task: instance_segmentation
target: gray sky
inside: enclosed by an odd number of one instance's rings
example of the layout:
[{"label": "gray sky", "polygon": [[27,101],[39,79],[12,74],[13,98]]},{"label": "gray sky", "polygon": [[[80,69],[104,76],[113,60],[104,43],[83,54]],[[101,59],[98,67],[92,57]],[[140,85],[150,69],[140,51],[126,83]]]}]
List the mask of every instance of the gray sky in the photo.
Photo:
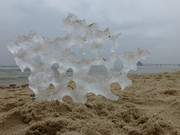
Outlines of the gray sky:
[{"label": "gray sky", "polygon": [[145,48],[150,50],[151,55],[146,62],[149,63],[180,63],[180,0],[0,0],[0,65],[10,65],[14,64],[13,58],[6,48],[6,45],[14,40],[17,35],[26,34],[31,31],[39,33],[47,37],[48,36],[54,37],[60,35],[62,32],[62,27],[61,20],[69,13],[73,13],[77,15],[81,18],[86,19],[91,22],[97,22],[102,28],[109,27],[113,29],[114,31],[123,33],[120,40],[122,46],[122,50],[126,50],[131,51],[137,48]]}]

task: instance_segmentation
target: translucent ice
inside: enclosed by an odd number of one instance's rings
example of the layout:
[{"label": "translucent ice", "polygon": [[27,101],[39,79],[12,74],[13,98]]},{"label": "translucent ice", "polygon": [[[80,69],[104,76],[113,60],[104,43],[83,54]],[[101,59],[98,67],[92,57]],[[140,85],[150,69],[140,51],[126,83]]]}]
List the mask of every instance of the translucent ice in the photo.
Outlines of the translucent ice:
[{"label": "translucent ice", "polygon": [[[131,81],[127,77],[128,72],[131,70],[136,70],[136,63],[141,60],[145,58],[149,51],[138,49],[133,52],[129,52],[122,54],[118,51],[120,46],[117,41],[120,34],[115,34],[110,31],[109,28],[102,30],[94,23],[89,24],[84,20],[80,20],[74,14],[69,14],[63,21],[66,30],[65,34],[60,37],[49,39],[44,38],[40,35],[33,33],[26,36],[18,37],[15,43],[11,44],[8,48],[15,58],[16,63],[20,68],[23,72],[27,68],[31,70],[31,73],[29,77],[29,86],[34,92],[37,98],[44,100],[61,100],[65,96],[71,96],[75,102],[85,102],[87,93],[91,92],[97,95],[102,95],[109,99],[114,100],[118,99],[118,97],[112,93],[110,88],[110,84],[114,82],[118,82],[122,89],[131,85]],[[71,81],[75,82],[73,88],[67,87]]]}]

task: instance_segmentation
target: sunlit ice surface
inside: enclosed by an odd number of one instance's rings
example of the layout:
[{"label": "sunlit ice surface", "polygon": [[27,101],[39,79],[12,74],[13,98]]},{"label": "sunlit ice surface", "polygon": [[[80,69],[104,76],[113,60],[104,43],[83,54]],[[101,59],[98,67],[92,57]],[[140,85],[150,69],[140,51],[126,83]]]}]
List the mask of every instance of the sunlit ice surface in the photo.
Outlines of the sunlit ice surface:
[{"label": "sunlit ice surface", "polygon": [[66,31],[64,35],[60,37],[52,38],[47,39],[38,34],[34,33],[24,36],[18,37],[16,41],[12,44],[8,46],[9,51],[14,55],[16,63],[20,68],[23,72],[26,69],[30,69],[31,73],[28,79],[29,81],[29,86],[33,91],[37,99],[44,100],[58,100],[62,101],[64,96],[70,96],[74,102],[86,102],[88,92],[89,93],[93,93],[97,95],[101,95],[109,99],[113,100],[117,100],[119,97],[113,94],[111,90],[110,85],[115,82],[119,83],[122,89],[123,89],[131,85],[132,81],[128,79],[127,75],[130,70],[136,70],[136,63],[141,60],[145,59],[149,52],[146,50],[138,49],[133,52],[129,52],[121,53],[118,51],[121,47],[117,41],[118,41],[120,34],[115,34],[108,28],[101,30],[96,23],[88,23],[84,20],[79,19],[78,17],[70,13],[63,21]]}]

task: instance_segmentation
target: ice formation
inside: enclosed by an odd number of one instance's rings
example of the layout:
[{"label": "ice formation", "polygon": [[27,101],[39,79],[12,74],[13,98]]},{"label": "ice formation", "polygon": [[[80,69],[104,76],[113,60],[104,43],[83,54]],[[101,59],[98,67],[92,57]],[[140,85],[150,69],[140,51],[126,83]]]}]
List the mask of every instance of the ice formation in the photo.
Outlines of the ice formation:
[{"label": "ice formation", "polygon": [[[48,39],[44,38],[40,35],[33,33],[26,36],[22,36],[18,37],[15,43],[11,44],[8,48],[15,58],[16,63],[20,68],[23,72],[26,68],[30,69],[31,73],[29,77],[29,85],[35,94],[37,99],[48,100],[61,100],[65,96],[71,96],[75,102],[85,102],[87,93],[93,93],[97,95],[102,95],[109,99],[113,100],[117,100],[118,96],[114,95],[111,91],[110,84],[114,82],[118,82],[123,89],[131,84],[131,80],[127,79],[127,73],[131,70],[136,70],[136,63],[141,60],[145,58],[148,53],[148,51],[141,49],[137,49],[135,52],[119,53],[119,45],[117,41],[120,34],[113,34],[107,27],[105,30],[101,30],[95,23],[88,24],[85,20],[81,20],[76,16],[70,13],[63,21],[66,32],[60,37]],[[68,84],[73,81],[75,82],[73,89],[68,88]]]}]

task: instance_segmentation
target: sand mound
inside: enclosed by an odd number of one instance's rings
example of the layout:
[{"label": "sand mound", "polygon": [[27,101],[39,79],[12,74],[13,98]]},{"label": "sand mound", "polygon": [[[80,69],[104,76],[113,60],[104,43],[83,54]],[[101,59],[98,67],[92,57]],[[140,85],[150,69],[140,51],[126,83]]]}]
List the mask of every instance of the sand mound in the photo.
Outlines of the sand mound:
[{"label": "sand mound", "polygon": [[130,76],[133,81],[133,86],[124,91],[119,90],[118,85],[114,84],[112,90],[122,97],[117,101],[111,101],[99,96],[89,95],[88,100],[86,104],[76,104],[71,101],[69,97],[64,98],[65,102],[63,103],[56,101],[49,102],[45,101],[41,102],[32,100],[31,92],[28,88],[0,90],[0,134],[3,135],[121,135],[176,135],[180,134],[180,73],[176,73],[172,74],[164,73],[165,74],[138,76]]}]

